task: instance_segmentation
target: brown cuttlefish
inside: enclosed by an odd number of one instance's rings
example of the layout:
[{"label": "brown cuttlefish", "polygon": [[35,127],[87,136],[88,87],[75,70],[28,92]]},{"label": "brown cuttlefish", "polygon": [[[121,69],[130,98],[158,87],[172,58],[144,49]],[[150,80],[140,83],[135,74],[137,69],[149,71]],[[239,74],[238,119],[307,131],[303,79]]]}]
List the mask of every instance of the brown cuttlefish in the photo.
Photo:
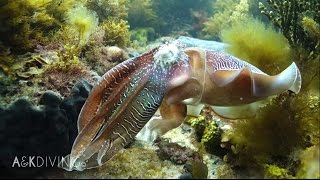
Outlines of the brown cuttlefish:
[{"label": "brown cuttlefish", "polygon": [[[204,104],[219,106],[233,106],[247,104],[261,100],[269,96],[276,95],[288,90],[298,93],[301,87],[301,75],[295,63],[293,63],[286,69],[278,75],[270,76],[248,63],[227,53],[196,47],[186,48],[176,41],[170,44],[165,44],[139,56],[131,58],[119,64],[104,74],[99,82],[94,86],[79,115],[78,122],[78,135],[74,143],[70,154],[60,162],[59,166],[69,171],[74,170],[80,171],[100,166],[110,159],[125,146],[134,141],[136,136],[143,128],[153,132],[153,136],[160,136],[170,130],[179,126],[184,120],[188,113],[187,108]],[[153,116],[159,108],[161,116],[154,118]]]}]

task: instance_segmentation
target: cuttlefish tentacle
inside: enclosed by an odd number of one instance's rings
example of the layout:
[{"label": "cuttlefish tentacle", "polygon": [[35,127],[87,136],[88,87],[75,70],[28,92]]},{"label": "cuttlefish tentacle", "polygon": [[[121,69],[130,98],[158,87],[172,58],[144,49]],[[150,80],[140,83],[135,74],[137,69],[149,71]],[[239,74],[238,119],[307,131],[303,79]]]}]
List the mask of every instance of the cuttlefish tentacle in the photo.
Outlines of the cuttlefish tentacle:
[{"label": "cuttlefish tentacle", "polygon": [[[94,151],[87,147],[92,147],[92,142],[97,135],[104,124],[109,124],[113,121],[109,118],[117,109],[119,103],[123,101],[125,97],[129,97],[125,92],[126,87],[132,87],[129,85],[136,85],[132,81],[130,76],[138,69],[139,65],[138,63],[142,64],[144,63],[140,61],[148,60],[148,58],[142,59],[135,60],[137,59],[132,59],[124,62],[115,67],[104,75],[103,76],[98,84],[93,89],[83,107],[79,116],[78,123],[79,133],[73,145],[72,150],[70,156],[69,168],[72,168],[77,159],[82,155],[84,155],[88,158],[98,150],[95,147]],[[145,55],[145,57],[152,56],[152,52],[149,55]],[[92,103],[95,106],[91,106]]]},{"label": "cuttlefish tentacle", "polygon": [[165,94],[171,89],[184,83],[189,77],[190,67],[187,55],[180,51],[174,46],[164,45],[138,57],[130,59],[116,66],[105,74],[90,94],[79,116],[78,123],[79,133],[73,145],[71,153],[67,157],[68,163],[59,165],[67,170],[80,170],[92,168],[101,165],[108,160],[113,157],[115,153],[134,140],[135,136],[155,113],[159,107]]},{"label": "cuttlefish tentacle", "polygon": [[164,134],[170,130],[175,128],[177,127],[182,123],[183,123],[185,118],[187,114],[187,105],[186,105],[181,102],[174,104],[168,104],[168,102],[164,99],[160,107],[160,112],[161,116],[156,118],[149,121],[147,127],[145,128],[157,130],[156,131],[158,132],[152,133],[155,135],[151,137],[148,139],[152,141],[158,136]]}]

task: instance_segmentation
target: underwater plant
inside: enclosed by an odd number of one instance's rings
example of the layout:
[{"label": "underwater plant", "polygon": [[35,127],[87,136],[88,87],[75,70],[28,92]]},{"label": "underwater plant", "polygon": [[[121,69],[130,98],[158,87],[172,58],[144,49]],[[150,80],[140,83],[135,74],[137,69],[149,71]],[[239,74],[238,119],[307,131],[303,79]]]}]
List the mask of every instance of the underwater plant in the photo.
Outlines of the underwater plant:
[{"label": "underwater plant", "polygon": [[216,0],[218,1],[214,1],[213,6],[214,11],[212,17],[208,19],[208,21],[204,23],[204,27],[202,30],[201,38],[208,39],[214,40],[219,38],[219,35],[222,29],[226,29],[230,27],[232,25],[236,23],[240,23],[248,18],[249,14],[250,1],[246,0]]},{"label": "underwater plant", "polygon": [[314,178],[319,179],[320,177],[320,164],[319,160],[320,156],[320,151],[319,142],[318,144],[311,147],[304,149],[299,158],[301,161],[301,163],[297,173],[297,177],[300,178],[306,178],[310,179]]},{"label": "underwater plant", "polygon": [[128,16],[128,6],[129,0],[85,0],[85,6],[89,9],[96,12],[99,18],[100,22],[102,22],[107,19],[109,18],[113,18],[119,20],[121,19],[126,20]]},{"label": "underwater plant", "polygon": [[[293,176],[297,173],[297,168],[291,168],[295,164],[299,164],[298,158],[294,158],[293,154],[315,144],[319,144],[319,126],[320,120],[318,116],[319,110],[319,97],[310,94],[306,92],[302,92],[295,96],[289,93],[285,93],[270,99],[269,103],[261,107],[256,117],[255,117],[237,122],[233,125],[234,131],[231,135],[232,150],[241,166],[247,166],[251,167],[256,166],[263,168],[265,175],[269,178],[274,178],[278,175],[282,177]],[[266,166],[264,165],[272,163],[275,166]]]},{"label": "underwater plant", "polygon": [[21,54],[28,51],[35,47],[37,43],[44,42],[48,41],[47,36],[48,34],[58,28],[59,22],[50,14],[46,12],[46,9],[51,2],[51,0],[19,0],[15,1],[6,1],[1,4],[0,11],[0,18],[1,34],[0,39],[4,45],[12,48],[11,51],[17,53]]},{"label": "underwater plant", "polygon": [[283,168],[282,168],[275,165],[271,165],[268,164],[264,165],[264,166],[266,173],[265,172],[264,178],[275,179],[286,179],[291,178],[293,177],[289,175],[287,170]]},{"label": "underwater plant", "polygon": [[316,0],[300,0],[302,1],[288,0],[283,1],[277,0],[272,1],[266,0],[267,5],[259,1],[259,7],[262,13],[273,23],[275,27],[279,28],[283,34],[288,40],[291,46],[293,54],[292,57],[297,63],[301,70],[303,81],[305,82],[302,87],[302,89],[308,89],[312,91],[319,93],[319,71],[320,47],[320,41],[319,37],[320,31],[319,27],[320,17],[320,2]]},{"label": "underwater plant", "polygon": [[150,0],[130,0],[128,6],[128,20],[130,27],[130,29],[149,27],[151,27],[156,28],[158,25],[159,24],[158,19],[159,18],[152,8],[152,1]]},{"label": "underwater plant", "polygon": [[290,63],[291,59],[291,49],[288,41],[282,34],[275,31],[271,26],[267,26],[263,23],[256,19],[250,18],[239,23],[236,23],[229,28],[222,29],[221,34],[221,39],[223,42],[228,44],[226,51],[231,54],[242,59],[246,59],[251,63],[259,67],[264,71],[273,74],[279,72],[279,69],[282,69]]},{"label": "underwater plant", "polygon": [[299,1],[293,0],[278,0],[270,1],[272,0],[267,0],[268,7],[260,1],[259,6],[260,10],[261,8],[261,13],[267,16],[272,23],[281,30],[284,35],[289,41],[291,45],[296,46],[301,46],[307,50],[311,53],[316,50],[319,51],[319,37],[310,36],[308,33],[320,30],[315,30],[318,25],[317,25],[320,21],[320,13],[319,15],[320,7],[320,2],[317,0],[303,0]]},{"label": "underwater plant", "polygon": [[69,64],[67,65],[63,63],[56,63],[58,64],[53,64],[50,66],[46,67],[45,71],[41,74],[42,78],[42,83],[44,84],[42,88],[46,90],[50,90],[57,91],[64,97],[66,97],[70,95],[71,94],[71,90],[75,83],[81,79],[84,79],[90,82],[93,82],[92,78],[90,74],[89,70],[82,65],[77,63],[78,64]]},{"label": "underwater plant", "polygon": [[102,75],[113,67],[120,63],[129,58],[129,56],[127,52],[120,48],[115,46],[103,46],[101,47],[95,47],[85,52],[86,60],[89,66],[94,70],[100,75]]},{"label": "underwater plant", "polygon": [[148,43],[149,42],[155,39],[156,37],[155,29],[154,29],[150,27],[148,28],[138,28],[131,30],[130,31],[130,39],[132,42],[131,46],[146,47]]},{"label": "underwater plant", "polygon": [[197,136],[197,140],[201,143],[206,151],[212,154],[217,155],[222,157],[222,156],[226,154],[226,150],[221,147],[222,130],[221,128],[218,124],[214,116],[213,115],[213,111],[211,107],[209,106],[204,106],[201,111],[199,116],[197,117],[187,116],[185,122],[195,129],[195,132]]},{"label": "underwater plant", "polygon": [[101,24],[101,28],[105,31],[104,42],[104,44],[110,46],[114,46],[125,47],[129,45],[130,41],[129,26],[127,21],[121,19],[119,20],[112,18],[108,18]]},{"label": "underwater plant", "polygon": [[87,43],[91,34],[97,29],[98,25],[98,18],[95,12],[94,11],[90,11],[86,8],[83,6],[77,6],[67,12],[67,15],[66,20],[69,25],[77,30],[79,34],[78,37],[78,45],[76,46],[82,46]]}]

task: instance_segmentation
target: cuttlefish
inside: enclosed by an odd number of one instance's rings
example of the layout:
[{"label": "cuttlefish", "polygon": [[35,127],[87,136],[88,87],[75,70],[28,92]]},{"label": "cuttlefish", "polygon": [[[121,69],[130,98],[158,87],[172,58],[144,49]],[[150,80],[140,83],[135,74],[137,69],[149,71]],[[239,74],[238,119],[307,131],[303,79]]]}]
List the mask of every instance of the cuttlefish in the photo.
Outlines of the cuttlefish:
[{"label": "cuttlefish", "polygon": [[[161,136],[168,131],[179,126],[184,120],[188,113],[188,107],[204,104],[219,106],[233,106],[252,103],[273,95],[289,90],[295,93],[299,93],[301,86],[301,76],[298,68],[294,62],[278,75],[272,76],[268,75],[252,65],[238,58],[226,53],[198,47],[185,47],[176,41],[169,44],[165,44],[151,50],[139,56],[131,58],[119,64],[104,74],[99,82],[95,85],[81,110],[78,120],[78,135],[75,140],[70,154],[61,161],[59,166],[69,171],[74,170],[80,171],[100,166],[106,162],[127,145],[135,140],[135,136],[144,128],[154,131],[157,136]],[[160,116],[152,117],[158,110],[160,111]]]}]

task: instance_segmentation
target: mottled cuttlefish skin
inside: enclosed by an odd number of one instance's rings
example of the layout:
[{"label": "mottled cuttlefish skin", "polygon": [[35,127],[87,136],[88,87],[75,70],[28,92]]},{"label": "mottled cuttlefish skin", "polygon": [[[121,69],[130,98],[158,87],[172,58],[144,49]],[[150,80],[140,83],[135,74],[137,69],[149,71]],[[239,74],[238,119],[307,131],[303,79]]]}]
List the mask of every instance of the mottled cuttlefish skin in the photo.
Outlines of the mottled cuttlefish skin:
[{"label": "mottled cuttlefish skin", "polygon": [[[256,67],[240,59],[223,52],[218,52],[196,47],[186,48],[179,42],[163,45],[139,56],[124,61],[104,74],[98,84],[93,88],[80,113],[78,121],[78,129],[79,133],[73,145],[71,152],[59,166],[69,171],[74,170],[80,171],[100,166],[111,158],[124,147],[135,140],[136,135],[143,136],[149,136],[153,139],[180,125],[184,120],[187,114],[187,107],[202,104],[225,106],[231,106],[251,103],[288,90],[298,93],[301,86],[301,77],[297,66],[293,63],[281,73],[275,76],[270,76],[260,70]],[[153,116],[159,108],[160,116]]]}]

